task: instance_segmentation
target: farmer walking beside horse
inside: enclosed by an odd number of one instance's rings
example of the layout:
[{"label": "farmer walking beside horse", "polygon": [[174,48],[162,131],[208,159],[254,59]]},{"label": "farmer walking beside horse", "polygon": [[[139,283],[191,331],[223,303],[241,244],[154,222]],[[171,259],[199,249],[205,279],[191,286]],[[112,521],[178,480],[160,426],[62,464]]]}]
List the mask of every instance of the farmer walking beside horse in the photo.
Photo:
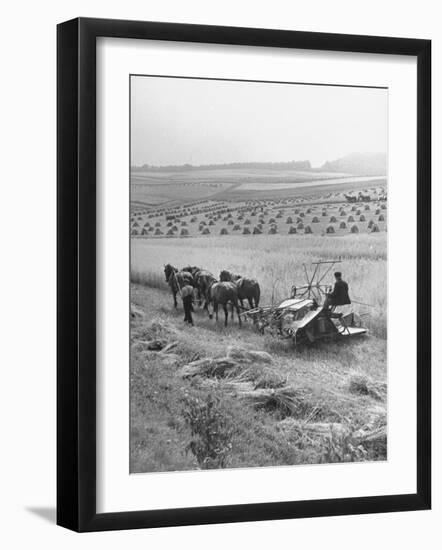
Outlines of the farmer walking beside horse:
[{"label": "farmer walking beside horse", "polygon": [[193,306],[192,307],[193,299],[194,288],[191,284],[187,284],[181,288],[181,297],[183,302],[184,316],[184,322],[189,324],[193,326],[193,320],[192,316]]},{"label": "farmer walking beside horse", "polygon": [[174,307],[177,308],[177,301],[176,296],[185,285],[189,285],[193,286],[193,278],[191,273],[184,271],[180,271],[169,263],[164,266],[164,271],[165,279],[171,290],[173,298],[174,303]]}]

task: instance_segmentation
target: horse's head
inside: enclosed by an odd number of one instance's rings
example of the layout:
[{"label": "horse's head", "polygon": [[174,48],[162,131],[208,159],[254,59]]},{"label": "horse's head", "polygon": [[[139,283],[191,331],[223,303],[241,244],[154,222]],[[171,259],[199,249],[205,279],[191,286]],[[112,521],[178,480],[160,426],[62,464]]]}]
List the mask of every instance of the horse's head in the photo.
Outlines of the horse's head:
[{"label": "horse's head", "polygon": [[166,282],[169,282],[170,277],[173,272],[176,271],[174,267],[170,264],[166,264],[164,267],[164,271],[165,277]]},{"label": "horse's head", "polygon": [[201,270],[199,267],[195,266],[189,266],[191,265],[184,267],[183,266],[182,271],[185,271],[189,273],[193,276],[194,276]]},{"label": "horse's head", "polygon": [[219,278],[221,282],[227,282],[232,280],[232,275],[229,271],[225,270],[222,270],[220,273]]}]

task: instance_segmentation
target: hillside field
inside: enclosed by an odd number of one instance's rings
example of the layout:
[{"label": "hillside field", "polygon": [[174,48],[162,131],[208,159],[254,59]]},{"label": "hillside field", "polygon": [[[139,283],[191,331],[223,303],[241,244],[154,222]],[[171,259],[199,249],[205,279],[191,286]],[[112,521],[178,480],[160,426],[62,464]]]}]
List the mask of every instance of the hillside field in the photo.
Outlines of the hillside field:
[{"label": "hillside field", "polygon": [[[388,215],[386,177],[296,171],[291,169],[221,169],[139,172],[132,174],[130,227],[131,253],[131,472],[141,472],[383,460],[387,458],[387,232]],[[164,266],[169,263],[179,269],[191,265],[210,271],[217,278],[223,269],[258,280],[261,290],[260,305],[276,305],[290,296],[291,286],[304,284],[314,261],[338,261],[321,283],[333,285],[333,271],[339,270],[349,285],[352,304],[343,309],[359,313],[369,334],[347,341],[324,342],[305,349],[294,348],[292,340],[257,332],[250,321],[239,326],[238,319],[224,327],[224,314],[217,324],[195,303],[194,327],[184,325],[181,299],[175,311],[172,295],[165,280]]]},{"label": "hillside field", "polygon": [[135,204],[137,209],[160,205],[175,205],[194,200],[208,199],[241,201],[252,198],[271,199],[276,197],[284,198],[309,194],[312,190],[326,192],[331,189],[341,192],[375,186],[386,186],[386,176],[355,176],[348,173],[304,171],[289,169],[263,169],[243,168],[225,169],[185,170],[150,172],[132,171],[131,176],[131,202]]}]

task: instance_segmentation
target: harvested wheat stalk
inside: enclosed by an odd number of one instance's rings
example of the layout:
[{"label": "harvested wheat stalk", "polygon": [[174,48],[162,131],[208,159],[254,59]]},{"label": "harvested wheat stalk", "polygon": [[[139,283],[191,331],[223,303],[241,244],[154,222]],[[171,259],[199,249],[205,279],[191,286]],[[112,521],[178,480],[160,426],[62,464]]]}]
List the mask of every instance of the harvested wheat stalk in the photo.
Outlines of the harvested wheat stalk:
[{"label": "harvested wheat stalk", "polygon": [[387,437],[387,430],[386,426],[383,426],[373,430],[365,431],[363,429],[356,431],[358,432],[353,433],[352,437],[360,443],[375,442],[379,442],[386,441]]},{"label": "harvested wheat stalk", "polygon": [[362,375],[353,375],[349,381],[349,391],[354,394],[365,395],[369,396],[379,401],[385,400],[386,396],[387,390],[386,384],[372,381],[371,379],[366,376]]},{"label": "harvested wheat stalk", "polygon": [[233,396],[237,396],[240,392],[241,393],[249,391],[253,391],[253,384],[249,382],[244,381],[244,382],[234,380],[215,378],[203,378],[198,380],[197,386],[207,389],[217,389],[222,391]]},{"label": "harvested wheat stalk", "polygon": [[216,359],[210,358],[205,358],[190,363],[184,366],[178,373],[184,378],[188,378],[196,376],[215,377],[225,377],[230,372],[238,368],[238,363],[227,358],[220,358]]},{"label": "harvested wheat stalk", "polygon": [[255,379],[254,389],[266,389],[270,388],[273,389],[280,388],[284,387],[287,383],[287,377],[283,376],[276,371],[272,369],[266,369],[262,374]]},{"label": "harvested wheat stalk", "polygon": [[285,385],[286,381],[282,376],[273,369],[269,368],[268,364],[272,362],[272,358],[268,353],[261,351],[256,351],[235,347],[229,347],[226,357],[216,358],[205,358],[194,361],[182,367],[178,374],[185,378],[189,378],[198,376],[202,377],[206,377],[222,378],[236,384],[254,382],[254,388],[279,388]]},{"label": "harvested wheat stalk", "polygon": [[242,363],[262,363],[271,364],[273,361],[272,357],[269,353],[262,351],[247,350],[247,349],[236,347],[229,347],[227,353],[227,357],[232,360]]},{"label": "harvested wheat stalk", "polygon": [[348,436],[350,432],[348,427],[341,423],[331,422],[332,423],[319,422],[315,423],[311,422],[299,421],[293,418],[286,418],[278,423],[278,427],[288,438],[298,438],[307,435],[310,439],[323,438],[344,437]]},{"label": "harvested wheat stalk", "polygon": [[151,340],[138,340],[134,342],[135,344],[139,346],[143,349],[154,351],[159,351],[163,349],[167,345],[167,341],[163,339],[155,339]]},{"label": "harvested wheat stalk", "polygon": [[278,410],[284,414],[289,415],[298,415],[303,409],[303,399],[295,389],[287,386],[280,388],[273,389],[265,388],[257,389],[253,391],[248,391],[240,393],[239,396],[257,409],[272,410]]}]

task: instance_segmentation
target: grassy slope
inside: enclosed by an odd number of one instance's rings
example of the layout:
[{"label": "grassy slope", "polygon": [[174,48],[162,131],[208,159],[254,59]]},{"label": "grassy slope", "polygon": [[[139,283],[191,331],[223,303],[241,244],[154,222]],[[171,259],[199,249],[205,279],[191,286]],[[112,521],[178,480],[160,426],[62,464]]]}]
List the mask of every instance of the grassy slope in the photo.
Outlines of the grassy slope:
[{"label": "grassy slope", "polygon": [[[222,399],[222,412],[235,426],[227,467],[242,467],[324,462],[344,460],[385,459],[385,449],[367,446],[362,457],[359,451],[351,452],[347,439],[338,435],[330,437],[300,433],[293,439],[280,429],[282,417],[278,411],[255,410],[228,392],[222,381],[215,382],[211,391],[202,379],[184,380],[176,373],[180,367],[192,360],[208,356],[215,357],[223,356],[231,344],[270,352],[274,359],[274,368],[287,379],[287,383],[303,392],[305,407],[296,420],[303,422],[339,423],[353,431],[368,425],[385,424],[386,414],[385,392],[374,397],[351,391],[351,384],[362,377],[374,386],[386,388],[386,341],[375,337],[317,347],[294,353],[288,341],[259,336],[248,325],[239,330],[236,324],[225,329],[220,322],[218,326],[201,312],[195,313],[196,327],[185,327],[182,322],[182,310],[173,311],[171,296],[165,291],[147,286],[132,284],[131,300],[142,314],[132,321],[131,394],[131,472],[195,469],[199,466],[192,454],[184,451],[192,436],[183,419],[184,399],[189,395],[204,399],[208,392],[215,391]],[[147,351],[140,342],[159,336],[177,342],[177,346],[169,356]]]}]

